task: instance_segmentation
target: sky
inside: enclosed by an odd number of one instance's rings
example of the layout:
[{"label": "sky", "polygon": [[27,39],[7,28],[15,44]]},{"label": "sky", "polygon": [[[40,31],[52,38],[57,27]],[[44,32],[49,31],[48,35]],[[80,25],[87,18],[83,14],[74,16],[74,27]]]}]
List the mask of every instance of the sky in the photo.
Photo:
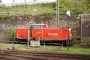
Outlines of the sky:
[{"label": "sky", "polygon": [[55,2],[57,0],[2,0],[3,2],[6,6],[10,6],[14,3],[25,3],[23,2],[29,3],[40,2],[38,3],[47,2]]},{"label": "sky", "polygon": [[[1,0],[4,2],[2,3],[12,3],[14,1],[16,2],[14,3],[25,2],[23,1],[27,2],[25,1],[29,2],[33,2],[33,1],[33,0]],[[57,0],[34,0],[34,1],[35,1],[40,2],[55,2]]]}]

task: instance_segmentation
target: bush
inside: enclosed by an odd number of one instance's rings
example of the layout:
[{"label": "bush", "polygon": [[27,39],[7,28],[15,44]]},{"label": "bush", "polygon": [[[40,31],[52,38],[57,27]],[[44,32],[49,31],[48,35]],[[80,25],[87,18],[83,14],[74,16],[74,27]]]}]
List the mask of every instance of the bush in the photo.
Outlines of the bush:
[{"label": "bush", "polygon": [[74,12],[76,14],[82,14],[84,9],[80,8],[82,9],[78,8],[76,8],[71,11]]},{"label": "bush", "polygon": [[73,43],[76,44],[80,44],[80,38],[77,38],[73,40]]},{"label": "bush", "polygon": [[10,36],[9,41],[14,41],[15,33],[15,27],[14,26],[10,26]]}]

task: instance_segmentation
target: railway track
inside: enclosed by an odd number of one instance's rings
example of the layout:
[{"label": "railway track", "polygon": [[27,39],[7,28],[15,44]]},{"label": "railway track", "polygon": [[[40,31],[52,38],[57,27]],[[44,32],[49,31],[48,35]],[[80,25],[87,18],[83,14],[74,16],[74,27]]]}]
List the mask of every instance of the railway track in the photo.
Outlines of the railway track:
[{"label": "railway track", "polygon": [[43,51],[39,52],[41,51],[18,51],[14,50],[12,51],[8,50],[10,51],[6,50],[0,50],[0,60],[90,60],[90,55],[86,55],[76,54],[64,54],[55,52],[51,52],[45,51],[47,52]]}]

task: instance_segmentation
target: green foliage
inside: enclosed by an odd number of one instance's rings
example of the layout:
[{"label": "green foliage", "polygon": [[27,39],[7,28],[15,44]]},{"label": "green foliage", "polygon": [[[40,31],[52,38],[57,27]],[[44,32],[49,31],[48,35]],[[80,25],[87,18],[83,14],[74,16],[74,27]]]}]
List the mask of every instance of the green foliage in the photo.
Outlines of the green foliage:
[{"label": "green foliage", "polygon": [[13,26],[9,27],[11,28],[10,33],[11,37],[10,35],[9,41],[14,41],[15,37],[15,31]]},{"label": "green foliage", "polygon": [[[60,7],[63,11],[64,13],[68,10],[72,11],[71,12],[79,14],[84,12],[89,9],[86,8],[88,8],[88,4],[89,4],[87,0],[60,0]],[[89,8],[90,8],[90,7],[89,6]]]},{"label": "green foliage", "polygon": [[80,45],[81,40],[80,37],[77,37],[73,39],[73,44]]},{"label": "green foliage", "polygon": [[10,31],[11,37],[10,36],[9,41],[14,41],[15,35],[15,31],[11,30],[13,31]]},{"label": "green foliage", "polygon": [[74,8],[76,9],[72,9],[72,12],[74,12],[74,14],[82,14],[83,13],[83,9],[81,8],[82,9],[78,8]]}]

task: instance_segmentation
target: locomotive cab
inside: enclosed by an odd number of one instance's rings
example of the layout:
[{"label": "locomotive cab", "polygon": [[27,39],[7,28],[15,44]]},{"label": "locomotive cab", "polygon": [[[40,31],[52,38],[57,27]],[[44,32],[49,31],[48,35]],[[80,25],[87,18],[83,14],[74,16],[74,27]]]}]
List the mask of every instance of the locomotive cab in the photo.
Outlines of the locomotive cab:
[{"label": "locomotive cab", "polygon": [[33,29],[37,29],[48,28],[48,25],[46,24],[31,24],[30,31],[30,37],[34,40],[38,39],[37,38],[33,38],[32,36],[33,34],[32,33]]}]

